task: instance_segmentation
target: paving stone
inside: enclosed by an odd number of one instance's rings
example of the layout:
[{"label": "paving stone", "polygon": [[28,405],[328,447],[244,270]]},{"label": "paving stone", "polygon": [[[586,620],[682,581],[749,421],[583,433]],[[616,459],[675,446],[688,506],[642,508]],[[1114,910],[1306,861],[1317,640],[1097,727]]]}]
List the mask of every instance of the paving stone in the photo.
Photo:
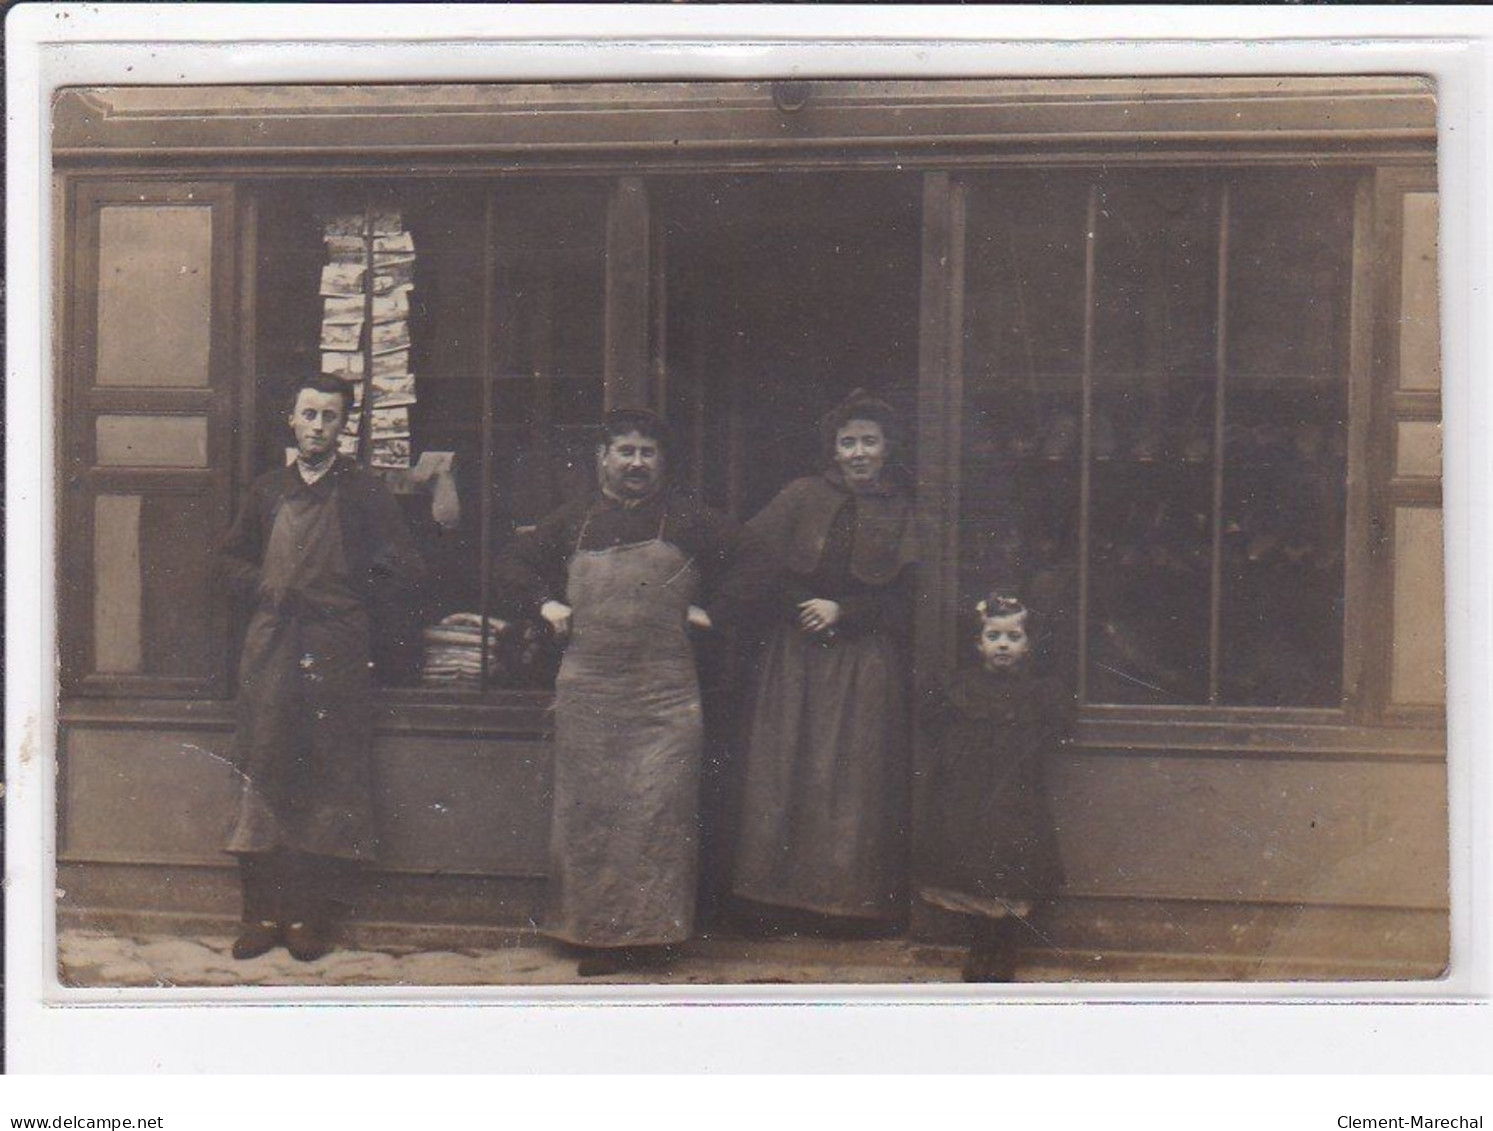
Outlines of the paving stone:
[{"label": "paving stone", "polygon": [[121,954],[122,941],[114,937],[90,934],[86,935],[64,932],[59,941],[59,952],[64,961],[81,964],[93,961],[106,961]]},{"label": "paving stone", "polygon": [[158,979],[157,973],[144,963],[131,959],[124,958],[113,960],[98,966],[96,970],[99,985],[130,986],[155,985]]},{"label": "paving stone", "polygon": [[169,939],[138,944],[134,952],[137,958],[158,969],[170,969],[191,970],[199,967],[217,957],[214,951],[198,942],[184,939]]},{"label": "paving stone", "polygon": [[694,985],[908,984],[956,980],[956,970],[935,964],[940,952],[899,942],[827,943],[822,940],[694,943],[669,970],[629,973],[594,979],[579,979],[575,960],[540,940],[490,949],[477,947],[432,951],[401,944],[373,949],[337,949],[313,963],[297,963],[282,947],[247,962],[230,958],[231,938],[132,937],[64,931],[58,942],[64,984],[95,986],[433,986]]}]

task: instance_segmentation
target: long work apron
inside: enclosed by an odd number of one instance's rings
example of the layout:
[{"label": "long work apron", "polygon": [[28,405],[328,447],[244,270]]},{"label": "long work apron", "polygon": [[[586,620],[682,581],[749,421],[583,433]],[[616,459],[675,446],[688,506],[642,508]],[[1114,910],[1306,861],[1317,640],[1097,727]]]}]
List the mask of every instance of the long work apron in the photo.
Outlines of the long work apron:
[{"label": "long work apron", "polygon": [[286,613],[262,603],[250,620],[242,653],[235,758],[244,779],[238,818],[226,848],[233,853],[288,851],[366,860],[374,855],[370,701],[370,619],[351,580],[342,541],[337,491],[320,498],[308,489],[287,493],[275,513],[262,569],[266,587],[297,590],[305,596],[302,608]]},{"label": "long work apron", "polygon": [[569,564],[567,600],[573,610],[571,634],[557,680],[553,823],[550,844],[551,868],[546,933],[572,943],[593,946],[649,945],[684,941],[692,930],[698,866],[697,804],[703,733],[699,687],[685,619],[700,582],[694,562],[662,539],[662,524],[657,538],[647,542],[598,551],[575,550]]}]

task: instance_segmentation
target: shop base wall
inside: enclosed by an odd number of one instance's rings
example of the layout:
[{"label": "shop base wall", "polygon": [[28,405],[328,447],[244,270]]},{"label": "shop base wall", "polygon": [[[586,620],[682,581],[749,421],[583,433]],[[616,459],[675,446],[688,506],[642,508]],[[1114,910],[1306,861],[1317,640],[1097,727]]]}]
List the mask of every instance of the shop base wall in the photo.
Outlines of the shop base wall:
[{"label": "shop base wall", "polygon": [[[1053,797],[1067,879],[1065,891],[1027,955],[1053,978],[1191,981],[1430,978],[1446,967],[1448,948],[1445,768],[1439,760],[1229,756],[1199,757],[1173,752],[1080,750],[1054,764]],[[354,930],[427,942],[443,931],[530,927],[542,908],[550,791],[549,746],[542,740],[482,740],[402,734],[380,738],[375,753],[385,853],[379,869],[366,874],[351,899]],[[231,732],[225,727],[177,731],[79,726],[67,736],[62,794],[58,884],[63,922],[102,929],[193,929],[210,922],[225,930],[237,916],[238,892],[232,862],[218,849],[233,817],[234,773],[223,757]],[[958,925],[920,919],[918,931],[947,939]]]}]

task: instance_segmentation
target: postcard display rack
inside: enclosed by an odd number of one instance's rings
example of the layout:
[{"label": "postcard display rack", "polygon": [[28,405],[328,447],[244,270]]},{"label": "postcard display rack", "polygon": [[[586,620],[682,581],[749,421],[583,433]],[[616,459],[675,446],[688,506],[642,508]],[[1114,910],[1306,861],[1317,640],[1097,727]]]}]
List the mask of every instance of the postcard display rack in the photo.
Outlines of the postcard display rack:
[{"label": "postcard display rack", "polygon": [[[412,234],[403,228],[399,211],[368,207],[361,212],[339,213],[326,220],[323,236],[329,260],[322,269],[321,371],[347,381],[353,390],[353,407],[338,439],[339,451],[380,473],[397,494],[431,493],[433,518],[444,531],[459,526],[460,512],[451,452],[421,452],[418,462],[412,461],[411,409],[417,402],[415,377],[411,372],[410,295],[414,288],[415,247]],[[455,612],[422,629],[421,682],[427,687],[479,691],[489,642],[506,634],[508,623],[469,612]]]},{"label": "postcard display rack", "polygon": [[339,439],[339,451],[377,469],[409,469],[411,465],[410,407],[416,403],[415,377],[410,373],[409,295],[413,288],[415,256],[412,234],[403,230],[399,212],[369,208],[361,212],[338,214],[327,219],[324,236],[329,262],[323,267],[320,291],[324,307],[321,336],[322,370],[352,384],[354,405]]}]

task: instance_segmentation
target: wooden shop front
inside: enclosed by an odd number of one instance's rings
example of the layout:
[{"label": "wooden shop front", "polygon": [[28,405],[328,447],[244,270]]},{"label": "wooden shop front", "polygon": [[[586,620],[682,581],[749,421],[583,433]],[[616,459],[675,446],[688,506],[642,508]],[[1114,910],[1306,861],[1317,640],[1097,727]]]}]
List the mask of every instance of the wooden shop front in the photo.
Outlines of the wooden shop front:
[{"label": "wooden shop front", "polygon": [[[411,471],[391,470],[432,579],[380,642],[377,763],[386,856],[356,909],[361,919],[428,924],[526,925],[543,895],[553,655],[518,622],[480,637],[468,664],[430,664],[424,630],[457,613],[503,615],[488,568],[509,537],[590,483],[589,427],[607,405],[653,403],[676,429],[675,474],[742,518],[819,461],[816,416],[856,385],[880,390],[914,425],[904,460],[939,543],[927,551],[914,666],[921,681],[958,661],[964,614],[994,577],[1020,576],[1063,626],[1059,647],[1084,704],[1078,734],[1053,771],[1067,886],[1054,929],[1060,944],[1152,976],[1427,976],[1443,966],[1448,942],[1435,100],[1421,81],[1327,78],[372,87],[118,88],[64,91],[55,104],[57,498],[61,645],[59,883],[67,916],[235,915],[232,862],[219,851],[236,790],[230,767],[236,616],[210,584],[210,549],[255,475],[285,459],[285,382],[341,352],[369,378],[383,366],[406,402]],[[350,216],[367,245],[369,326],[381,262],[409,270],[406,357],[324,325],[330,226]],[[730,768],[708,778],[706,824],[730,813]],[[733,658],[712,655],[706,674],[728,686]]]}]

